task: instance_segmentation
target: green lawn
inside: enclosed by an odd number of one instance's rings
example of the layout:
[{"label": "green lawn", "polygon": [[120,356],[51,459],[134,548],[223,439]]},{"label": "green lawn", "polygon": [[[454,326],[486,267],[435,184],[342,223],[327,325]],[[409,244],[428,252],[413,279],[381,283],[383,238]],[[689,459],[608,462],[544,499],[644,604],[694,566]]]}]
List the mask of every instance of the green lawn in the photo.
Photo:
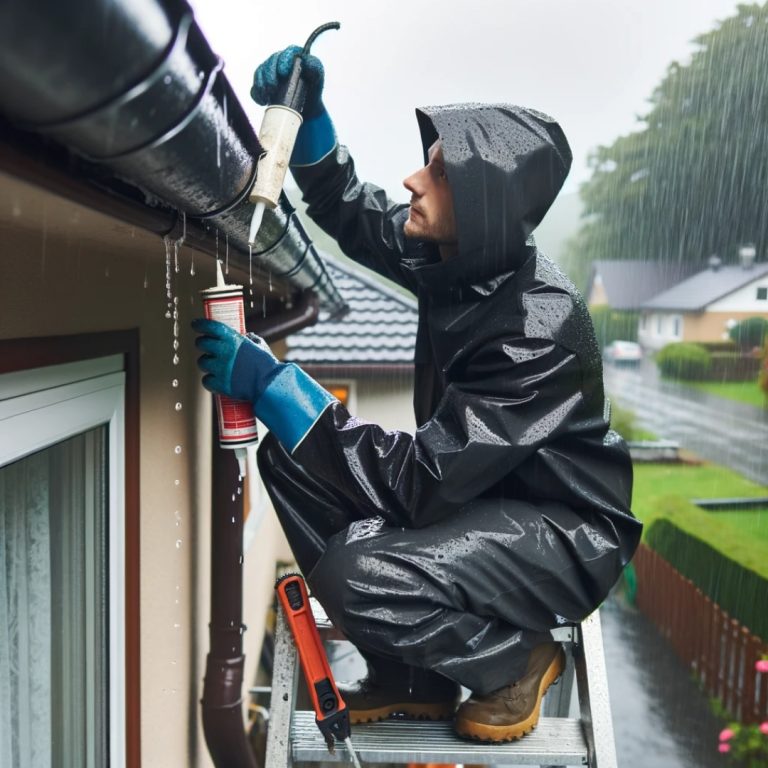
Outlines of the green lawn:
[{"label": "green lawn", "polygon": [[766,396],[755,381],[748,382],[685,382],[686,385],[724,398],[759,407],[766,407]]},{"label": "green lawn", "polygon": [[751,536],[768,544],[768,509],[759,509],[759,510],[716,512],[712,512],[708,514],[716,515],[724,521],[736,526],[747,533]]},{"label": "green lawn", "polygon": [[[722,498],[768,496],[768,487],[756,484],[731,470],[715,464],[705,463],[700,465],[672,464],[636,464],[632,509],[634,514],[646,524],[663,515],[661,500],[672,495],[687,500],[694,498]],[[737,525],[750,520],[755,534],[768,538],[768,511],[757,511],[743,512],[718,512],[706,513],[720,520]]]}]

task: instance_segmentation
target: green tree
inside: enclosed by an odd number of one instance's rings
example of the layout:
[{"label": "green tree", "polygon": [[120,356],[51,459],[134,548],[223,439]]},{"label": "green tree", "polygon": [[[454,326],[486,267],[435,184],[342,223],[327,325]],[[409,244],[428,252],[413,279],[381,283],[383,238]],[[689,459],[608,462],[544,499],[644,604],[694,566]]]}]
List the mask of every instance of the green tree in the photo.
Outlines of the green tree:
[{"label": "green tree", "polygon": [[762,255],[768,246],[768,15],[768,4],[739,5],[737,14],[694,40],[698,47],[688,64],[672,63],[650,99],[651,109],[642,119],[643,129],[596,149],[589,160],[594,175],[579,190],[585,205],[584,224],[568,246],[566,265],[576,276],[584,274],[594,259],[678,260],[706,266],[709,257],[717,253],[726,264],[736,260],[738,245],[751,241]]}]

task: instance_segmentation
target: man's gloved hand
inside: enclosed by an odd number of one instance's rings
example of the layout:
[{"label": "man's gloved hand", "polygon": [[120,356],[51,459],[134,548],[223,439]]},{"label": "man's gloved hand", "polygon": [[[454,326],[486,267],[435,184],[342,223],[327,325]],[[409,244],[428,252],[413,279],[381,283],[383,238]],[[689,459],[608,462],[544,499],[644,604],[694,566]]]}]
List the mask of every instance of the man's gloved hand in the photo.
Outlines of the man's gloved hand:
[{"label": "man's gloved hand", "polygon": [[206,374],[202,380],[203,385],[210,391],[239,400],[256,401],[284,364],[278,362],[264,340],[253,334],[244,336],[221,322],[207,319],[198,319],[192,322],[193,329],[201,334],[196,341],[197,348],[204,353],[198,360],[198,367]]},{"label": "man's gloved hand", "polygon": [[196,319],[191,325],[200,335],[195,344],[204,354],[198,358],[198,365],[205,374],[201,383],[210,391],[240,400],[252,401],[255,416],[269,428],[290,452],[294,451],[328,405],[335,401],[334,397],[295,364],[278,362],[264,340],[253,334],[244,336],[223,323],[206,319]]},{"label": "man's gloved hand", "polygon": [[[332,151],[336,144],[336,137],[334,127],[322,101],[322,94],[324,83],[324,70],[321,61],[313,55],[306,55],[302,75],[306,85],[306,99],[303,111],[304,120],[299,130],[290,165],[310,165],[315,164]],[[298,46],[291,46],[273,54],[255,70],[251,94],[252,100],[263,106],[275,104],[280,89],[290,75],[294,59],[303,50]]]}]

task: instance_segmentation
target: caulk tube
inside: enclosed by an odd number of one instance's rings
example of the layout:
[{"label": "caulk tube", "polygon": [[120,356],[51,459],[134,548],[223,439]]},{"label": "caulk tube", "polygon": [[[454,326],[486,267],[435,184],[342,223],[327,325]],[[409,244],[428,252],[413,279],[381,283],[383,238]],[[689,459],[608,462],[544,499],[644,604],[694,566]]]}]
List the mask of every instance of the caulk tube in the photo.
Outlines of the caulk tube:
[{"label": "caulk tube", "polygon": [[266,151],[260,158],[258,162],[256,181],[249,195],[249,200],[256,205],[252,219],[249,235],[249,243],[254,244],[265,208],[274,209],[278,203],[298,131],[302,123],[302,115],[297,111],[287,106],[275,105],[267,108],[265,112],[259,135],[259,142]]},{"label": "caulk tube", "polygon": [[[220,447],[226,449],[234,449],[239,466],[241,476],[245,476],[247,463],[246,447],[258,443],[257,425],[251,402],[237,400],[218,394],[214,396],[218,418],[219,438]],[[217,259],[217,286],[201,291],[206,318],[222,322],[240,333],[245,334],[245,318],[242,286],[225,284],[221,266]]]}]

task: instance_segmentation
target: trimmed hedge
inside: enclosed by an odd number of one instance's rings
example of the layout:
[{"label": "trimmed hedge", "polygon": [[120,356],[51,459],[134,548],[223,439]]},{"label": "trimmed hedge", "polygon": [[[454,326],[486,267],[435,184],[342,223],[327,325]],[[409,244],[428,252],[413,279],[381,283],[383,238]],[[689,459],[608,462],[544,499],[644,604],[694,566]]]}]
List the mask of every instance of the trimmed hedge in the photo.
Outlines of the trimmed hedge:
[{"label": "trimmed hedge", "polygon": [[734,342],[743,350],[748,351],[753,349],[762,347],[768,337],[768,320],[760,316],[748,317],[730,329],[729,334],[730,338]]},{"label": "trimmed hedge", "polygon": [[762,638],[768,638],[768,560],[764,547],[732,525],[694,507],[680,497],[669,497],[662,500],[665,517],[658,518],[646,529],[644,537],[645,542],[733,617],[737,619]]},{"label": "trimmed hedge", "polygon": [[656,354],[655,361],[662,375],[667,378],[689,380],[699,380],[707,378],[710,370],[711,362],[711,355],[702,345],[688,342],[675,342],[666,345]]}]

